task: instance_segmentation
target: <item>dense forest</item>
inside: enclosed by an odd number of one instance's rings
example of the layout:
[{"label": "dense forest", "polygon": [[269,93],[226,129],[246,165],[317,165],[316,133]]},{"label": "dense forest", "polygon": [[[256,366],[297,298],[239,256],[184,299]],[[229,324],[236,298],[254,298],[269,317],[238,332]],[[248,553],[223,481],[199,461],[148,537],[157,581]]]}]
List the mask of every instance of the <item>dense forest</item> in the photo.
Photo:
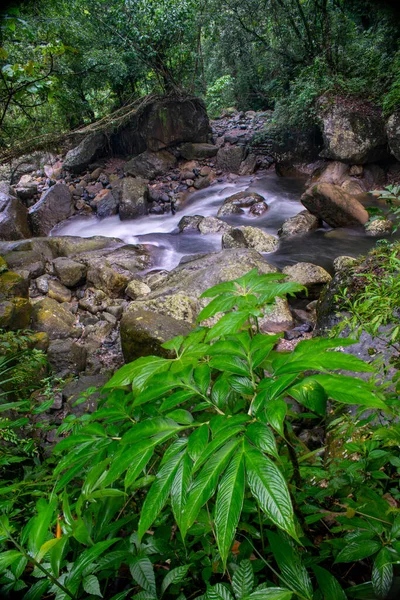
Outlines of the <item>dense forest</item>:
[{"label": "dense forest", "polygon": [[64,132],[103,117],[151,93],[194,93],[205,98],[210,116],[216,116],[224,108],[235,106],[240,110],[275,109],[275,118],[281,123],[297,127],[315,119],[315,99],[324,94],[340,94],[372,99],[389,115],[397,107],[400,97],[399,30],[395,12],[389,3],[366,0],[250,0],[238,1],[202,0],[124,1],[73,0],[56,2],[39,0],[15,4],[3,13],[1,31],[1,144],[8,148],[17,141],[52,132]]},{"label": "dense forest", "polygon": [[3,4],[0,22],[0,598],[19,600],[398,600],[400,592],[400,10],[398,0],[28,0]]}]

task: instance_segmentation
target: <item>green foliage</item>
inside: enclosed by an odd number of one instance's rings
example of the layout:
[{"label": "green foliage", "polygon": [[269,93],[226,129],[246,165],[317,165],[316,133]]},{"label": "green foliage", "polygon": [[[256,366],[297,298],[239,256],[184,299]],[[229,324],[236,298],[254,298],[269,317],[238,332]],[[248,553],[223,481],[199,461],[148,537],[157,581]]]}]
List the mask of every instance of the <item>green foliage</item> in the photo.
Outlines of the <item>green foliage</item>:
[{"label": "green foliage", "polygon": [[[339,350],[351,340],[317,338],[300,342],[292,352],[276,351],[279,336],[259,333],[259,320],[278,298],[302,290],[279,274],[259,275],[255,269],[239,279],[215,286],[202,295],[210,300],[198,320],[213,319],[212,327],[198,327],[186,337],[177,337],[164,345],[175,357],[143,357],[123,367],[107,383],[96,411],[74,421],[72,432],[56,445],[53,456],[26,471],[23,477],[3,482],[0,500],[0,579],[3,594],[18,594],[26,599],[53,596],[64,599],[89,597],[151,599],[195,597],[216,600],[345,598],[349,567],[362,561],[370,574],[370,584],[354,576],[350,597],[363,585],[383,599],[389,590],[400,551],[398,515],[388,499],[400,500],[396,484],[400,471],[398,416],[395,402],[389,407],[382,392],[368,381],[336,373],[343,370],[374,374],[372,366]],[[309,442],[297,433],[316,426],[325,431],[327,449]],[[382,411],[388,424],[383,428],[372,424],[375,414]],[[360,416],[350,416],[346,410],[349,405],[359,406]],[[62,424],[59,433],[69,430]],[[365,409],[374,410],[366,418]]]},{"label": "green foliage", "polygon": [[235,104],[234,91],[234,81],[230,74],[220,77],[210,85],[207,87],[206,103],[208,112],[211,118],[220,116],[223,109],[230,107]]}]

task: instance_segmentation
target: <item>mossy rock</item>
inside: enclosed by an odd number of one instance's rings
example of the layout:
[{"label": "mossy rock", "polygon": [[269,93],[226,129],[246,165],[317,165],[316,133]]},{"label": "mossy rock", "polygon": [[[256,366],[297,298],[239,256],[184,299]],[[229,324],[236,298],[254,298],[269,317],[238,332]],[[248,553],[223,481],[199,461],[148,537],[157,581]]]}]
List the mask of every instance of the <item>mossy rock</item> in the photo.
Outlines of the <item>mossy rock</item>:
[{"label": "mossy rock", "polygon": [[79,333],[74,327],[75,323],[75,318],[70,311],[63,307],[56,301],[50,298],[46,298],[34,304],[32,316],[32,326],[33,330],[47,333],[50,339],[63,339],[73,337],[78,337]]},{"label": "mossy rock", "polygon": [[32,306],[28,299],[24,298],[20,298],[13,298],[0,302],[0,328],[3,329],[16,330],[29,328],[32,312]]},{"label": "mossy rock", "polygon": [[6,272],[8,268],[7,265],[6,261],[0,256],[0,273],[2,273]]},{"label": "mossy rock", "polygon": [[29,288],[29,282],[18,274],[11,271],[7,271],[0,274],[0,297],[10,298],[13,297],[17,297],[28,298]]}]

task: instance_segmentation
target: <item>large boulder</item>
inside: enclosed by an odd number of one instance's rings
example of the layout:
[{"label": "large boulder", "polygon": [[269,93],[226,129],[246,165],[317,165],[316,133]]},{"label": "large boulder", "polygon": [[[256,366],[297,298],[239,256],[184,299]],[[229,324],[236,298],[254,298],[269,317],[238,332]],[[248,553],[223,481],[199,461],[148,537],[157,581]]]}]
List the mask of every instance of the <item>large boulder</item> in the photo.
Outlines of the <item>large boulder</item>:
[{"label": "large boulder", "polygon": [[38,236],[47,236],[54,226],[71,216],[74,210],[74,204],[72,195],[67,185],[61,183],[57,183],[44,193],[38,202],[29,209],[29,220],[33,233]]},{"label": "large boulder", "polygon": [[316,216],[312,214],[307,210],[305,210],[290,218],[284,222],[278,232],[279,237],[283,238],[290,237],[307,233],[315,230],[320,227],[320,219]]},{"label": "large boulder", "polygon": [[351,164],[363,164],[385,159],[388,155],[388,146],[384,123],[379,110],[367,102],[362,105],[353,105],[337,98],[333,102],[320,99],[321,112],[320,117],[322,123],[324,146],[321,156]]},{"label": "large boulder", "polygon": [[220,219],[216,217],[208,216],[210,217],[205,217],[198,223],[198,228],[201,234],[214,234],[224,232],[231,230],[231,226],[226,223]]},{"label": "large boulder", "polygon": [[314,170],[308,182],[308,185],[320,183],[327,183],[340,186],[346,192],[355,195],[368,191],[383,187],[386,181],[386,175],[384,170],[379,166],[375,164],[363,165],[349,165],[335,160],[330,162],[324,162]]},{"label": "large boulder", "polygon": [[0,239],[9,241],[12,240],[18,240],[31,237],[30,229],[28,223],[28,212],[26,208],[19,199],[0,192]]},{"label": "large boulder", "polygon": [[96,209],[96,213],[99,218],[104,218],[112,215],[117,214],[119,205],[120,193],[118,189],[103,189],[97,193],[95,197],[91,203],[92,208]]},{"label": "large boulder", "polygon": [[368,213],[356,196],[352,196],[343,191],[340,187],[330,184],[323,183],[311,187],[305,192],[301,198],[302,204],[307,208],[309,212],[323,220],[332,227],[358,226],[363,225],[368,221],[369,217]]},{"label": "large boulder", "polygon": [[78,262],[66,257],[59,257],[55,259],[53,264],[55,271],[59,278],[62,284],[68,287],[73,287],[84,281],[86,276],[87,268],[84,264]]},{"label": "large boulder", "polygon": [[48,349],[47,358],[53,372],[59,377],[64,377],[70,374],[77,375],[84,370],[86,366],[87,352],[86,348],[82,345],[71,339],[54,339],[50,344]]},{"label": "large boulder", "polygon": [[76,173],[80,173],[86,169],[89,165],[91,163],[103,153],[107,141],[106,137],[103,133],[99,132],[97,133],[93,133],[82,140],[78,146],[68,152],[64,162],[63,167],[72,172]]},{"label": "large boulder", "polygon": [[386,131],[388,138],[389,146],[392,153],[399,162],[400,160],[400,112],[392,114],[389,119],[386,126]]},{"label": "large boulder", "polygon": [[244,151],[243,147],[239,146],[224,146],[219,149],[217,155],[217,168],[221,170],[226,172],[238,174],[239,172],[242,161],[244,158]]},{"label": "large boulder", "polygon": [[15,297],[16,298],[0,299],[0,329],[4,329],[17,330],[29,328],[32,312],[32,306],[29,300],[25,298]]},{"label": "large boulder", "polygon": [[67,339],[80,336],[80,332],[75,326],[75,316],[66,308],[53,299],[46,298],[35,303],[33,307],[32,320],[32,326],[33,330],[47,333],[50,339]]},{"label": "large boulder", "polygon": [[156,177],[165,173],[176,165],[177,161],[176,157],[166,150],[161,150],[157,152],[146,151],[140,154],[126,163],[124,169],[127,174],[136,177],[141,177],[145,179],[153,179]]},{"label": "large boulder", "polygon": [[261,229],[256,227],[246,226],[240,226],[239,228],[242,233],[246,241],[247,247],[263,253],[273,252],[278,248],[279,242],[273,235],[269,234]]},{"label": "large boulder", "polygon": [[24,174],[21,178],[15,188],[16,193],[19,199],[23,201],[31,200],[37,192],[38,184],[33,178],[30,174]]},{"label": "large boulder", "polygon": [[121,220],[125,220],[148,214],[148,190],[147,181],[139,177],[127,177],[122,180],[120,204],[119,205],[119,214]]},{"label": "large boulder", "polygon": [[127,313],[122,317],[120,330],[122,351],[124,356],[125,362],[130,362],[142,356],[155,355],[167,357],[171,354],[161,347],[162,344],[179,335],[187,335],[192,329],[191,325],[181,320],[177,320],[172,317],[141,309],[137,309]]},{"label": "large boulder", "polygon": [[318,298],[322,288],[331,281],[332,277],[326,270],[319,266],[311,263],[303,262],[299,262],[284,268],[283,273],[287,275],[287,281],[290,281],[298,283],[306,287],[308,292],[308,297],[311,299]]}]

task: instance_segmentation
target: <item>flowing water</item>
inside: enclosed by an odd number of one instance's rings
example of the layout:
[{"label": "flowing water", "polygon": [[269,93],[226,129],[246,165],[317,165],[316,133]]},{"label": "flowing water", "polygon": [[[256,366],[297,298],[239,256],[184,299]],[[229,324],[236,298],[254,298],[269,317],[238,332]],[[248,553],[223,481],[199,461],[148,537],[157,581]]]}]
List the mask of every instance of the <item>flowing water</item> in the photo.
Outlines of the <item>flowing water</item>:
[{"label": "flowing water", "polygon": [[[122,222],[117,215],[100,220],[94,216],[75,216],[61,224],[52,231],[52,235],[66,235],[88,237],[97,235],[120,238],[128,244],[142,243],[151,247],[156,267],[169,270],[178,265],[183,256],[201,253],[215,252],[221,249],[221,234],[203,235],[197,232],[179,233],[177,225],[182,217],[188,215],[216,216],[219,208],[228,196],[244,190],[256,192],[264,197],[269,207],[268,211],[261,217],[253,217],[247,214],[224,217],[225,221],[233,225],[249,225],[260,227],[269,233],[276,236],[279,228],[285,220],[305,209],[299,200],[304,188],[304,181],[294,178],[281,178],[271,171],[254,176],[240,177],[233,183],[217,183],[204,190],[193,192],[175,215],[150,215]],[[330,229],[326,227],[311,233],[282,240],[276,252],[264,255],[268,261],[280,268],[301,261],[317,264],[331,271],[333,260],[340,255],[358,256],[367,252],[376,242],[376,238],[367,237],[362,230],[344,229]]]}]

